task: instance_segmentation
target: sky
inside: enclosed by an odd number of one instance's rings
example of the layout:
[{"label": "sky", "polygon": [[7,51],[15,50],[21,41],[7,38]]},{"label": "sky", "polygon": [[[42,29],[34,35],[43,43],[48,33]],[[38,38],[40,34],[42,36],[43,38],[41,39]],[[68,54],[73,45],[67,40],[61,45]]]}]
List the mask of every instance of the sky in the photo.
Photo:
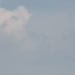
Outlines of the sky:
[{"label": "sky", "polygon": [[75,0],[0,0],[0,75],[75,75]]}]

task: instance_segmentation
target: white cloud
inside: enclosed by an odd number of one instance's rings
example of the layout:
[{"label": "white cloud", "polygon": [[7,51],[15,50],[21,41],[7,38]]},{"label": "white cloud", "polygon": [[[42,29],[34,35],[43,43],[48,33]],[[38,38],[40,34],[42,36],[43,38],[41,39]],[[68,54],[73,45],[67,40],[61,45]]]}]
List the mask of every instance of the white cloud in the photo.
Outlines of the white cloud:
[{"label": "white cloud", "polygon": [[17,37],[22,37],[24,33],[26,37],[26,25],[29,20],[31,16],[31,15],[25,7],[21,6],[18,7],[18,8],[12,11],[8,10],[4,8],[0,8],[0,27],[4,33],[6,33],[8,35],[13,35]]}]

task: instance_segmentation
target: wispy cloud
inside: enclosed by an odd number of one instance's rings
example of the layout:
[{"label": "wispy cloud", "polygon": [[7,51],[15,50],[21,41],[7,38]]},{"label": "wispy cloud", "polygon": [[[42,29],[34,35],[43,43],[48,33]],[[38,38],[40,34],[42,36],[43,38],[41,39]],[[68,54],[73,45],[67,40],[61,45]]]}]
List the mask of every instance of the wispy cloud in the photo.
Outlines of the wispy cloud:
[{"label": "wispy cloud", "polygon": [[3,32],[7,34],[8,35],[12,35],[18,37],[23,37],[23,34],[25,34],[25,36],[26,36],[25,32],[26,34],[26,27],[27,23],[29,20],[31,16],[31,15],[25,7],[21,6],[17,7],[19,8],[13,10],[13,11],[8,10],[4,8],[0,8],[0,27],[2,31]]}]

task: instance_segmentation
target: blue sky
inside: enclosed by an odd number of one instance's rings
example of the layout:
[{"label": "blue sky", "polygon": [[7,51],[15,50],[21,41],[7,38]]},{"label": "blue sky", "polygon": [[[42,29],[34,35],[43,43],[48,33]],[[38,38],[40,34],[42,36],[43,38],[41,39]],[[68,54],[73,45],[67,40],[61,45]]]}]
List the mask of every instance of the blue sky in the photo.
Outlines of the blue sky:
[{"label": "blue sky", "polygon": [[73,0],[15,0],[2,0],[0,4],[0,74],[3,75],[42,75],[75,75],[75,1]]},{"label": "blue sky", "polygon": [[75,3],[74,5],[75,1],[73,0],[15,0],[17,1],[13,0],[3,0],[1,4],[1,6],[4,6],[8,8],[13,8],[19,5],[23,5],[30,9],[39,10],[48,10],[49,12],[49,10],[62,9],[67,9],[74,8],[75,7]]}]

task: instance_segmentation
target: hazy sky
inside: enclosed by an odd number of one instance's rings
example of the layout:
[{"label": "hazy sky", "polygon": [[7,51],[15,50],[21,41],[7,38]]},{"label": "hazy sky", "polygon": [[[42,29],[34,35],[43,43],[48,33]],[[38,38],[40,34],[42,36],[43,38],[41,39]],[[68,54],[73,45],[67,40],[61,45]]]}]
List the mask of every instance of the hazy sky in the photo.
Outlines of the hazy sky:
[{"label": "hazy sky", "polygon": [[75,75],[75,0],[0,0],[0,75]]}]

